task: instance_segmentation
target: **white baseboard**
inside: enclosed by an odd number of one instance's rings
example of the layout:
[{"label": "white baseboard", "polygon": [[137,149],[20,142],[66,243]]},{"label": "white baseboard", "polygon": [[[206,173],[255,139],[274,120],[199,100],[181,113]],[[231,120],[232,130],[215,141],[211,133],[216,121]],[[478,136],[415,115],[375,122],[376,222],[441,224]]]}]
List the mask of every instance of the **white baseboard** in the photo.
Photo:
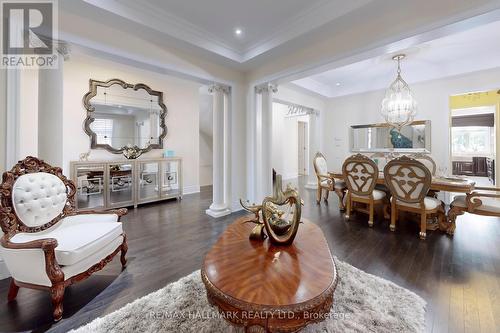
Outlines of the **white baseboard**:
[{"label": "white baseboard", "polygon": [[10,273],[7,268],[4,261],[0,259],[0,280],[5,279],[11,276]]},{"label": "white baseboard", "polygon": [[194,185],[190,186],[187,186],[183,187],[183,195],[191,194],[195,193],[199,193],[200,191],[200,186],[198,185]]},{"label": "white baseboard", "polygon": [[239,201],[240,200],[235,200],[237,201],[233,201],[230,208],[233,213],[238,211],[243,210],[243,209]]}]

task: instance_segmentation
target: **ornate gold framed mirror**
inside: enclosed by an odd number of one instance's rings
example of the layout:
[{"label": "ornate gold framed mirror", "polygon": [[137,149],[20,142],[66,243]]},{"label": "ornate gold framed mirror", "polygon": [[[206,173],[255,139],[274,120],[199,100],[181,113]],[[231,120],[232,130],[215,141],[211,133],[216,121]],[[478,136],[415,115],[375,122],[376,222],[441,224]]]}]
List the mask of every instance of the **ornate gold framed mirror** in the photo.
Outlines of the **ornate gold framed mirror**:
[{"label": "ornate gold framed mirror", "polygon": [[142,83],[130,84],[118,79],[113,79],[106,81],[101,81],[89,79],[89,91],[83,96],[83,103],[87,113],[83,128],[90,139],[92,149],[104,149],[115,154],[122,154],[129,159],[133,159],[153,149],[162,149],[167,130],[165,119],[168,110],[163,102],[163,92],[153,90],[148,86]]}]

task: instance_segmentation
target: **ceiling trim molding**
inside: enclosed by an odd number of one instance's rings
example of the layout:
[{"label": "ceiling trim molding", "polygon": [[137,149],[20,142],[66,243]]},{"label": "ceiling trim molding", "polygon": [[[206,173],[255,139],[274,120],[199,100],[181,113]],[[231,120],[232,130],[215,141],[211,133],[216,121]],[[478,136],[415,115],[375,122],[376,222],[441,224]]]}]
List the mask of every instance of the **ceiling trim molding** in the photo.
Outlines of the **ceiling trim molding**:
[{"label": "ceiling trim molding", "polygon": [[386,54],[390,54],[436,39],[460,32],[485,24],[500,20],[500,10],[497,5],[476,8],[470,12],[468,12],[436,22],[432,25],[424,26],[419,29],[392,36],[387,38],[375,41],[371,44],[362,47],[357,49],[353,49],[345,53],[340,53],[336,56],[331,58],[290,67],[284,70],[260,77],[250,82],[255,85],[268,81],[272,81],[280,84],[305,78],[340,67],[346,66],[350,64]]},{"label": "ceiling trim molding", "polygon": [[322,0],[317,4],[305,10],[290,18],[275,31],[270,31],[268,36],[250,44],[250,46],[239,48],[229,44],[224,40],[194,24],[171,13],[161,8],[157,8],[146,2],[140,2],[132,0],[83,0],[87,3],[153,29],[210,51],[239,63],[243,63],[256,57],[286,42],[306,33],[373,1],[374,0],[352,0],[343,2],[341,6],[329,0]]},{"label": "ceiling trim molding", "polygon": [[110,47],[101,43],[97,43],[65,32],[60,32],[60,38],[71,45],[72,49],[72,53],[86,55],[120,63],[126,65],[160,74],[169,75],[182,79],[200,83],[204,85],[215,84],[220,84],[233,87],[235,82],[212,76],[192,71],[183,70],[176,66],[171,66],[163,62],[159,62],[140,55],[131,54],[115,48]]},{"label": "ceiling trim molding", "polygon": [[290,18],[275,31],[271,32],[269,36],[254,43],[243,50],[243,54],[244,62],[252,59],[286,42],[306,33],[369,3],[374,0],[353,0],[343,2],[342,6],[328,0],[324,0],[312,7],[311,7],[295,16]]},{"label": "ceiling trim molding", "polygon": [[153,29],[163,33],[205,49],[232,60],[240,63],[243,62],[243,57],[241,52],[229,45],[219,38],[194,25],[189,22],[160,9],[154,8],[144,2],[139,2],[131,0],[122,0],[119,2],[115,0],[84,0],[85,2],[94,6]]}]

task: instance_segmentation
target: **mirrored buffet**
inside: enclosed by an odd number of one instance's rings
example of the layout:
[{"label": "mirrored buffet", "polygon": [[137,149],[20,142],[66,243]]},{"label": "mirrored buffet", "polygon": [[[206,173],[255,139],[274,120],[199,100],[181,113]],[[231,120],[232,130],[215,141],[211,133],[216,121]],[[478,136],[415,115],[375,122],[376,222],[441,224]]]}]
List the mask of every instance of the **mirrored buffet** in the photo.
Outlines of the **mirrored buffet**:
[{"label": "mirrored buffet", "polygon": [[182,199],[182,159],[177,157],[131,160],[91,161],[77,161],[71,162],[71,177],[77,186],[76,202],[78,209],[103,209],[132,206],[136,207],[139,204],[175,198]]}]

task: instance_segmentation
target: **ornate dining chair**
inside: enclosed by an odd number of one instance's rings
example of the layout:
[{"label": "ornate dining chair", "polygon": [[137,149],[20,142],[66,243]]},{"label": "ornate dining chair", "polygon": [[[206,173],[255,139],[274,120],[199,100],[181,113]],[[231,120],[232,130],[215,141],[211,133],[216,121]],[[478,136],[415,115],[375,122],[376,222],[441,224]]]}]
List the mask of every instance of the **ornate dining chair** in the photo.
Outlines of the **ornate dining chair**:
[{"label": "ornate dining chair", "polygon": [[432,176],[430,170],[422,163],[407,156],[403,156],[389,161],[384,170],[384,176],[385,182],[391,193],[391,221],[390,228],[393,232],[396,227],[396,221],[398,217],[398,211],[406,211],[420,214],[420,231],[419,235],[421,239],[426,239],[427,217],[436,214],[438,217],[440,226],[444,221],[445,216],[444,205],[440,200],[435,198],[426,196],[431,186]]},{"label": "ornate dining chair", "polygon": [[322,196],[323,191],[325,191],[325,202],[329,201],[328,200],[330,190],[335,192],[339,198],[339,207],[341,210],[345,210],[344,199],[346,189],[346,185],[344,181],[340,180],[334,178],[333,173],[328,172],[327,163],[326,159],[322,153],[317,152],[313,161],[313,164],[317,179],[318,184],[317,187],[317,203],[320,204]]},{"label": "ornate dining chair", "polygon": [[356,210],[370,214],[369,215],[368,225],[372,228],[374,217],[374,209],[376,205],[384,205],[384,213],[388,204],[386,194],[385,192],[375,189],[379,173],[377,165],[373,160],[368,157],[361,154],[357,154],[350,157],[345,160],[342,168],[343,176],[345,180],[348,191],[346,200],[347,204],[346,214],[346,218],[349,218],[354,207],[353,206],[354,203],[361,203],[366,205],[368,209],[356,208]]},{"label": "ornate dining chair", "polygon": [[107,211],[77,211],[75,207],[75,198],[76,186],[62,174],[61,168],[54,167],[34,157],[28,157],[3,174],[3,181],[0,187],[0,224],[4,235],[0,241],[0,252],[12,277],[7,301],[14,301],[20,287],[48,290],[54,307],[53,316],[55,321],[61,320],[63,313],[63,300],[65,288],[74,283],[87,278],[110,262],[117,253],[121,251],[121,263],[124,268],[126,264],[125,255],[128,249],[125,236],[119,218],[127,213],[126,209]]},{"label": "ornate dining chair", "polygon": [[451,227],[447,229],[448,234],[453,235],[455,228],[455,224],[457,216],[462,215],[466,212],[473,214],[487,216],[500,217],[500,188],[480,187],[475,187],[476,190],[469,194],[456,196],[450,205],[450,209],[448,213],[448,221]]},{"label": "ornate dining chair", "polygon": [[410,157],[416,160],[417,160],[423,164],[428,168],[431,173],[431,177],[436,175],[437,166],[434,160],[429,154],[420,153],[416,153],[409,156]]}]

